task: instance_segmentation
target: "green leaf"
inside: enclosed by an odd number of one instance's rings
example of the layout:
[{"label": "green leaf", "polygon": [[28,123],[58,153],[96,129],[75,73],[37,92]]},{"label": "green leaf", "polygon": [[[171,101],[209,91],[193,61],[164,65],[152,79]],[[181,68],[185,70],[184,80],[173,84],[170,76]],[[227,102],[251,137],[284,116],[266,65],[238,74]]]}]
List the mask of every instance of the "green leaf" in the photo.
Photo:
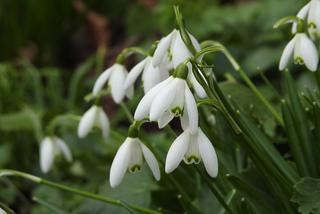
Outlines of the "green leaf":
[{"label": "green leaf", "polygon": [[320,212],[320,179],[305,177],[300,180],[295,186],[295,190],[292,198],[291,201],[298,203],[299,207],[299,212],[306,214],[310,213],[319,214]]},{"label": "green leaf", "polygon": [[304,174],[304,176],[317,176],[316,156],[315,151],[317,150],[313,147],[314,137],[308,124],[306,113],[299,97],[298,92],[293,79],[290,73],[287,70],[285,73],[286,85],[289,97],[288,100],[289,106],[292,113],[291,115],[294,127],[296,131],[299,141],[300,148],[304,154],[304,159],[307,163],[308,169],[307,174]]},{"label": "green leaf", "polygon": [[[157,190],[158,186],[149,171],[148,167],[144,166],[139,173],[133,174],[127,173],[122,183],[116,188],[111,188],[108,181],[99,187],[98,193],[115,199],[120,200],[124,203],[136,204],[145,207],[149,207],[151,203],[151,192]],[[122,207],[118,207],[98,202],[92,200],[88,200],[87,202],[82,204],[77,210],[76,213],[102,213],[109,212],[107,213],[127,214],[129,210],[127,210]]]},{"label": "green leaf", "polygon": [[4,115],[0,115],[0,130],[7,131],[15,131],[24,130],[33,131],[34,135],[39,142],[42,138],[42,129],[41,124],[40,117],[39,113],[30,108],[25,108],[21,110],[21,111]]}]

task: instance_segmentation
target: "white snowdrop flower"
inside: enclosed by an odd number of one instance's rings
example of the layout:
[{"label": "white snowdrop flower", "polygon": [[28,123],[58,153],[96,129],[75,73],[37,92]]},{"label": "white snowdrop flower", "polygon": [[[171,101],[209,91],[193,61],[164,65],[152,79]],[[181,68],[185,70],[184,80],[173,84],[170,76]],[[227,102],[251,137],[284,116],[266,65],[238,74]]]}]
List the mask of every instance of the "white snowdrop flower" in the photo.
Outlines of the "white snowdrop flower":
[{"label": "white snowdrop flower", "polygon": [[168,152],[166,159],[165,169],[166,173],[170,173],[176,169],[182,160],[187,164],[199,164],[202,160],[206,170],[208,174],[212,177],[216,177],[218,173],[218,161],[216,153],[214,147],[210,141],[199,127],[196,133],[191,133],[189,129],[187,129],[179,136],[176,139],[172,144]]},{"label": "white snowdrop flower", "polygon": [[153,87],[142,99],[138,105],[134,115],[135,120],[141,120],[149,117],[150,121],[157,121],[159,128],[162,128],[168,124],[173,118],[178,116],[187,115],[189,119],[190,130],[195,131],[198,126],[198,112],[195,99],[188,86],[186,81],[181,78],[171,76],[169,78]]},{"label": "white snowdrop flower", "polygon": [[97,127],[101,129],[103,137],[107,138],[109,134],[110,125],[109,120],[106,114],[103,110],[101,106],[93,105],[90,109],[85,112],[80,121],[78,128],[78,134],[79,138],[83,138],[87,136],[89,132],[94,128],[92,127]]},{"label": "white snowdrop flower", "polygon": [[42,172],[45,173],[49,172],[51,168],[54,161],[55,156],[61,153],[62,153],[64,157],[68,162],[72,162],[72,155],[70,150],[66,143],[61,139],[55,136],[51,136],[43,139],[40,145],[40,167]]},{"label": "white snowdrop flower", "polygon": [[7,214],[7,212],[0,208],[0,214]]},{"label": "white snowdrop flower", "polygon": [[317,69],[319,60],[318,53],[316,46],[314,44],[311,39],[309,39],[305,33],[297,33],[292,40],[288,43],[283,52],[280,61],[279,66],[279,70],[283,70],[286,68],[291,57],[294,56],[294,62],[301,65],[305,64],[306,67],[311,71],[316,71]]},{"label": "white snowdrop flower", "polygon": [[133,87],[135,82],[140,74],[142,73],[142,79],[144,91],[146,93],[154,86],[169,77],[169,69],[165,64],[161,64],[157,66],[153,66],[152,61],[153,58],[150,55],[143,60],[136,65],[132,69],[129,73],[124,84],[125,91],[126,90],[128,90]]},{"label": "white snowdrop flower", "polygon": [[[160,65],[167,58],[168,54],[172,60],[172,61],[174,68],[176,68],[183,62],[189,58],[192,57],[192,54],[184,43],[178,30],[174,29],[170,34],[165,37],[161,39],[157,47],[153,56],[153,65],[156,66]],[[201,50],[200,43],[196,40],[194,36],[189,33],[189,36],[193,45],[197,52]]]},{"label": "white snowdrop flower", "polygon": [[117,63],[107,69],[102,73],[100,75],[96,81],[94,85],[93,90],[92,92],[94,96],[97,96],[99,92],[100,92],[108,80],[108,85],[110,86],[111,90],[111,95],[113,99],[116,103],[120,103],[124,98],[126,96],[131,99],[133,95],[133,87],[129,87],[126,91],[124,88],[124,83],[128,74],[127,70],[126,69],[123,65]]},{"label": "white snowdrop flower", "polygon": [[151,151],[143,144],[139,138],[134,138],[128,137],[120,147],[118,150],[116,155],[112,163],[110,171],[110,185],[114,188],[120,184],[124,176],[127,171],[133,173],[141,170],[144,158],[150,168],[153,175],[157,181],[160,180],[160,172],[158,163],[155,157]]},{"label": "white snowdrop flower", "polygon": [[[313,39],[318,38],[320,37],[320,0],[312,0],[307,4],[298,12],[297,17],[298,17],[305,20],[306,18],[307,20],[308,26],[308,30],[310,35]],[[297,31],[297,25],[295,22],[292,27],[292,33],[296,33]]]},{"label": "white snowdrop flower", "polygon": [[[173,68],[176,68],[182,63],[189,58],[193,56],[186,45],[184,43],[182,39],[179,31],[175,29],[170,34],[165,37],[161,39],[155,51],[153,58],[153,65],[156,66],[167,64]],[[206,97],[206,94],[203,88],[195,78],[192,72],[190,63],[188,63],[189,72],[188,79],[191,83],[192,87],[194,88],[197,95],[202,98]],[[201,50],[200,44],[199,43],[194,36],[189,33],[189,36],[194,47],[197,52]],[[172,60],[168,62],[168,59]]]}]

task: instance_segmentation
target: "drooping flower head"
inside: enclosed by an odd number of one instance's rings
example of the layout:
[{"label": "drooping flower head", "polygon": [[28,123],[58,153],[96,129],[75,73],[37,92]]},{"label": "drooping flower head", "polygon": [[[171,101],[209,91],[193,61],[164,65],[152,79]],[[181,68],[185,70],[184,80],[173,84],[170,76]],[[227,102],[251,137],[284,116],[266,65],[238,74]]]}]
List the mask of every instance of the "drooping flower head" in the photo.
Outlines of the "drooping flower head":
[{"label": "drooping flower head", "polygon": [[55,136],[51,136],[43,139],[40,145],[40,163],[41,171],[44,173],[48,173],[51,168],[53,164],[55,156],[61,153],[62,153],[64,157],[68,162],[72,162],[72,155],[70,150],[67,145],[62,139]]},{"label": "drooping flower head", "polygon": [[141,120],[147,118],[151,121],[157,121],[159,128],[163,128],[165,126],[175,117],[180,117],[187,114],[190,122],[190,130],[195,131],[198,126],[198,113],[196,103],[194,97],[191,92],[185,79],[187,78],[188,72],[186,66],[182,64],[183,66],[183,74],[179,76],[171,76],[167,79],[153,87],[142,99],[138,105],[135,112],[134,117],[137,120]]},{"label": "drooping flower head", "polygon": [[138,137],[128,137],[120,147],[118,150],[116,155],[112,163],[110,171],[110,184],[113,188],[119,185],[123,179],[123,178],[127,171],[134,173],[140,171],[142,167],[144,160],[145,160],[150,169],[151,169],[152,173],[156,180],[160,180],[160,172],[158,164],[156,159],[152,152],[144,145]]},{"label": "drooping flower head", "polygon": [[202,160],[208,174],[212,177],[216,177],[218,173],[218,161],[216,153],[214,148],[212,144],[208,138],[199,127],[196,132],[190,132],[190,129],[187,129],[179,136],[176,139],[172,144],[169,150],[166,158],[166,162],[165,169],[166,173],[170,173],[176,169],[182,160],[187,164],[199,164]]},{"label": "drooping flower head", "polygon": [[[167,63],[171,63],[173,68],[177,68],[181,63],[194,56],[189,50],[182,39],[180,32],[178,30],[174,29],[170,34],[165,37],[161,39],[157,47],[153,56],[153,65],[156,66]],[[191,70],[191,65],[192,64],[188,63],[189,72],[188,76],[188,80],[190,81],[192,86],[195,90],[197,95],[202,98],[206,97],[206,94],[202,87],[195,78]],[[188,33],[193,46],[197,52],[201,50],[200,44],[192,34]]]},{"label": "drooping flower head", "polygon": [[279,66],[279,70],[284,70],[287,66],[292,56],[294,57],[294,62],[297,64],[304,65],[311,71],[316,71],[318,66],[319,58],[317,49],[312,40],[308,38],[308,36],[304,33],[297,33],[292,40],[288,43],[283,52],[280,61]]},{"label": "drooping flower head", "polygon": [[94,85],[92,93],[96,97],[103,88],[107,81],[108,81],[108,86],[109,86],[111,90],[111,94],[113,99],[116,103],[120,103],[124,98],[126,95],[128,98],[132,98],[133,94],[133,87],[129,87],[126,91],[124,85],[124,83],[128,74],[127,70],[126,69],[122,64],[116,63],[114,65],[107,69],[102,73],[100,75],[96,81]]},{"label": "drooping flower head", "polygon": [[[309,34],[313,39],[318,38],[320,38],[320,0],[312,0],[307,4],[298,12],[297,17],[304,20],[307,20]],[[292,32],[294,35],[297,31],[297,25],[295,22],[292,27]]]},{"label": "drooping flower head", "polygon": [[81,139],[87,136],[89,132],[94,128],[92,127],[97,127],[101,129],[103,137],[106,138],[108,137],[110,126],[109,120],[102,107],[95,105],[93,105],[82,117],[79,124],[78,129],[78,135]]}]

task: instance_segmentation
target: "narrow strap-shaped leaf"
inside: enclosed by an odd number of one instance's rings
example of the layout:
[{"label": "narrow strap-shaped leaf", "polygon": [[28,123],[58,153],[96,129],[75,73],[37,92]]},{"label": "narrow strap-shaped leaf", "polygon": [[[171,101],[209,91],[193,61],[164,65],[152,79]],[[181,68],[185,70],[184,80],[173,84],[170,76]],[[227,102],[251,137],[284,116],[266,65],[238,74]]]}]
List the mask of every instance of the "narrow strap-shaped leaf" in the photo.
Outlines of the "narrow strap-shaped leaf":
[{"label": "narrow strap-shaped leaf", "polygon": [[59,214],[66,214],[68,213],[59,208],[55,205],[37,197],[33,197],[32,199],[34,199],[32,200],[40,204],[48,209],[54,213]]},{"label": "narrow strap-shaped leaf", "polygon": [[239,190],[240,193],[255,204],[261,211],[261,213],[277,213],[277,208],[273,205],[275,204],[272,198],[265,193],[257,189],[239,177],[234,175],[227,175],[228,180],[232,183],[235,188]]},{"label": "narrow strap-shaped leaf", "polygon": [[286,86],[288,91],[289,97],[289,107],[291,108],[293,119],[293,123],[297,132],[297,135],[299,139],[300,147],[304,154],[304,157],[308,167],[308,173],[304,176],[317,176],[317,168],[315,160],[315,156],[314,151],[312,147],[313,143],[311,130],[308,125],[308,121],[305,114],[303,107],[299,98],[297,90],[293,82],[293,78],[288,71],[285,72]]},{"label": "narrow strap-shaped leaf", "polygon": [[301,148],[298,135],[297,136],[297,131],[295,127],[292,114],[286,102],[282,102],[282,112],[284,120],[286,130],[288,138],[288,142],[294,159],[297,166],[297,168],[301,175],[309,174],[308,173],[308,167],[306,162],[304,158],[304,154]]}]

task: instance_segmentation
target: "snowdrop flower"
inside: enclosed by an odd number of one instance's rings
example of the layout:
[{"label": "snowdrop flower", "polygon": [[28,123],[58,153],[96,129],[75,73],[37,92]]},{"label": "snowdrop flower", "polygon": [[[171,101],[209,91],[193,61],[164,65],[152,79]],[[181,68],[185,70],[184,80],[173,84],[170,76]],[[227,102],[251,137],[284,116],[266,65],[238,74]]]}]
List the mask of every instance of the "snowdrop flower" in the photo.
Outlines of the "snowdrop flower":
[{"label": "snowdrop flower", "polygon": [[[307,18],[308,25],[308,29],[310,36],[314,39],[318,37],[319,39],[320,35],[320,0],[312,0],[300,10],[297,15],[298,18],[305,19]],[[295,22],[292,27],[292,33],[296,33],[297,31],[297,25]]]},{"label": "snowdrop flower", "polygon": [[108,137],[110,126],[109,120],[107,116],[103,110],[101,106],[93,105],[82,117],[79,124],[78,129],[78,134],[79,138],[83,138],[86,137],[93,127],[97,127],[101,129],[103,137],[106,138]]},{"label": "snowdrop flower", "polygon": [[[189,58],[193,56],[183,41],[180,34],[179,30],[174,29],[170,34],[165,37],[161,39],[157,47],[153,56],[153,65],[158,66],[162,64],[166,64],[171,63],[173,68],[176,68],[182,63]],[[194,88],[197,95],[202,98],[206,97],[206,93],[202,87],[195,78],[191,70],[191,65],[192,64],[188,63],[189,72],[188,79],[191,83]],[[194,47],[196,51],[200,51],[201,48],[199,43],[194,36],[189,33],[189,36]],[[167,58],[171,58],[171,62],[168,62]]]},{"label": "snowdrop flower", "polygon": [[7,212],[0,208],[0,214],[7,214]]},{"label": "snowdrop flower", "polygon": [[167,78],[168,78],[169,74],[169,67],[166,66],[166,64],[161,64],[157,66],[153,66],[152,61],[153,61],[151,56],[148,56],[143,60],[135,66],[132,69],[129,73],[124,84],[125,91],[126,90],[128,90],[133,87],[134,84],[140,74],[142,73],[142,79],[144,91],[146,94],[153,86]]},{"label": "snowdrop flower", "polygon": [[279,66],[279,70],[283,70],[286,68],[289,61],[293,54],[295,63],[302,65],[305,64],[307,68],[311,71],[316,71],[317,69],[319,59],[317,49],[313,42],[309,39],[305,33],[297,33],[294,37],[287,45],[285,48],[281,57]]},{"label": "snowdrop flower", "polygon": [[151,170],[153,175],[157,181],[160,180],[160,173],[159,166],[155,157],[151,151],[141,142],[139,138],[128,137],[120,147],[118,150],[116,155],[112,163],[110,171],[110,184],[112,188],[118,186],[121,182],[127,170],[132,173],[140,171],[143,163],[144,158]]},{"label": "snowdrop flower", "polygon": [[113,99],[116,103],[120,103],[124,98],[126,95],[128,98],[132,98],[133,94],[133,87],[131,87],[126,90],[124,88],[124,83],[128,73],[126,69],[123,65],[116,63],[101,74],[100,75],[96,81],[93,88],[93,92],[92,92],[94,96],[97,96],[98,94],[106,83],[108,80],[108,85],[110,86],[111,90],[111,94]]},{"label": "snowdrop flower", "polygon": [[153,87],[142,99],[138,105],[134,115],[135,120],[141,120],[149,117],[149,121],[157,121],[159,128],[163,128],[165,126],[175,117],[181,116],[183,115],[188,116],[189,125],[191,131],[195,131],[198,126],[198,112],[196,104],[195,99],[187,84],[186,80],[178,77],[171,77]]},{"label": "snowdrop flower", "polygon": [[43,139],[40,146],[40,166],[41,170],[43,173],[47,173],[51,168],[54,161],[55,156],[61,153],[62,153],[64,157],[68,162],[72,162],[72,155],[66,143],[61,139],[55,136],[51,136]]},{"label": "snowdrop flower", "polygon": [[199,164],[202,160],[204,164],[206,170],[208,174],[212,177],[216,177],[218,173],[218,162],[216,153],[214,147],[210,141],[199,127],[195,133],[191,133],[189,129],[187,129],[179,136],[176,139],[172,144],[168,152],[166,159],[165,169],[166,173],[170,173],[177,168],[182,160],[187,164]]},{"label": "snowdrop flower", "polygon": [[[172,61],[174,68],[176,68],[183,62],[189,58],[192,57],[192,54],[184,43],[178,30],[174,29],[170,34],[165,37],[161,39],[155,51],[153,58],[153,65],[156,66],[160,65],[166,58],[168,54],[172,56]],[[195,47],[196,51],[200,51],[201,49],[199,42],[197,41],[193,35],[189,34],[189,36],[194,47]]]}]

